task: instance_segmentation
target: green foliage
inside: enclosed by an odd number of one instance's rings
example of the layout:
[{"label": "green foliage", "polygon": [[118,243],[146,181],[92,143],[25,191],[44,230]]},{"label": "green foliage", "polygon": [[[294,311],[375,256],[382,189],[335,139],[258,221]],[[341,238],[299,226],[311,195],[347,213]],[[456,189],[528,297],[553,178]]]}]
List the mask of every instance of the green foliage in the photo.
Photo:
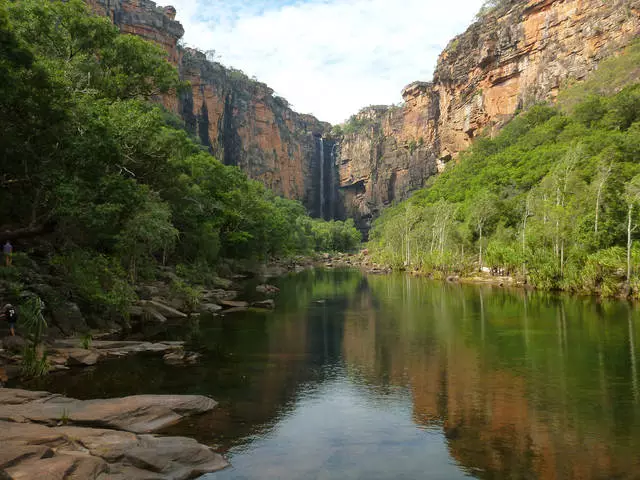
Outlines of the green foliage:
[{"label": "green foliage", "polygon": [[52,258],[52,266],[56,268],[68,287],[69,292],[81,302],[87,308],[99,314],[116,314],[127,316],[130,305],[137,299],[132,286],[127,279],[127,273],[117,260],[91,251],[74,249]]},{"label": "green foliage", "polygon": [[611,95],[618,92],[626,86],[640,80],[640,41],[637,40],[619,54],[606,59],[600,62],[597,69],[584,81],[578,82],[561,91],[559,98],[559,105],[565,110],[572,111],[587,99],[597,102],[602,95]]},{"label": "green foliage", "polygon": [[[376,259],[396,267],[415,268],[441,275],[451,273],[468,274],[469,255],[477,255],[476,267],[483,263],[495,273],[510,275],[525,275],[528,282],[540,288],[599,293],[606,296],[620,294],[627,267],[625,247],[633,247],[627,240],[627,229],[635,236],[638,217],[640,159],[640,84],[628,86],[611,96],[586,94],[568,111],[540,105],[520,114],[493,139],[481,138],[451,167],[407,201],[388,209],[374,224],[371,234],[370,248]],[[629,261],[630,284],[640,284],[640,277],[632,268],[636,261]]]},{"label": "green foliage", "polygon": [[44,302],[38,297],[31,297],[20,307],[20,318],[27,335],[29,342],[23,350],[21,371],[24,376],[31,377],[41,376],[49,372],[49,364],[47,356],[42,345],[44,335],[48,326],[43,314],[44,308]]},{"label": "green foliage", "polygon": [[81,345],[83,349],[87,350],[91,348],[93,340],[93,337],[91,333],[87,333],[81,337]]},{"label": "green foliage", "polygon": [[24,348],[22,356],[21,374],[26,377],[38,377],[46,375],[48,372],[50,367],[48,357],[46,352],[41,352],[41,349],[37,348],[36,345],[29,345]]},{"label": "green foliage", "polygon": [[[132,285],[141,278],[153,278],[159,265],[192,265],[193,269],[211,272],[222,258],[261,260],[271,257],[311,252],[317,245],[314,230],[323,230],[310,219],[300,203],[280,198],[236,168],[223,165],[186,134],[181,121],[150,100],[182,88],[177,71],[168,61],[163,49],[138,37],[120,34],[107,18],[92,15],[82,0],[26,0],[18,2],[0,0],[0,128],[3,133],[0,139],[0,214],[3,230],[40,225],[54,231],[56,242],[51,264],[62,276],[69,295],[98,314],[125,315],[135,298]],[[336,230],[328,244],[332,248],[353,248],[355,229],[335,225],[326,228]],[[230,72],[231,80],[254,83],[238,70]],[[273,101],[287,107],[280,98]]]},{"label": "green foliage", "polygon": [[45,304],[39,297],[31,297],[20,307],[20,317],[24,328],[27,333],[27,338],[36,346],[41,344],[44,335],[48,326],[43,314]]},{"label": "green foliage", "polygon": [[172,297],[176,298],[182,301],[187,311],[191,312],[195,310],[201,302],[202,298],[202,290],[198,287],[192,286],[180,279],[175,279],[171,284]]},{"label": "green foliage", "polygon": [[355,227],[353,220],[350,219],[344,222],[338,221],[332,221],[328,222],[316,220],[312,221],[311,229],[313,240],[314,250],[320,252],[329,252],[334,251],[347,252],[352,251],[357,248],[361,241],[361,234]]}]

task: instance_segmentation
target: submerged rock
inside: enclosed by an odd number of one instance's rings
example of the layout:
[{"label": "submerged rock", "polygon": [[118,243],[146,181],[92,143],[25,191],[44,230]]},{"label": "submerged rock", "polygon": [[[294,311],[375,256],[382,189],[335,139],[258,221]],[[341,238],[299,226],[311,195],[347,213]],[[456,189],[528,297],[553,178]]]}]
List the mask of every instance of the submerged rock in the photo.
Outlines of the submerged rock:
[{"label": "submerged rock", "polygon": [[269,299],[261,301],[253,302],[251,306],[256,308],[267,309],[273,309],[275,308],[275,304],[274,300]]}]

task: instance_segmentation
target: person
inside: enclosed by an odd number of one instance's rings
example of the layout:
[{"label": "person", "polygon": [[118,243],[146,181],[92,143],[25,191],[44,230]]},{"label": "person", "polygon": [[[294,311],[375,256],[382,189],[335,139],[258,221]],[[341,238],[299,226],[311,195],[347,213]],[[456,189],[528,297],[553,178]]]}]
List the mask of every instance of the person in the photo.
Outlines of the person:
[{"label": "person", "polygon": [[3,251],[5,258],[5,265],[9,268],[12,264],[12,259],[13,247],[9,240],[8,239],[4,245],[3,250]]},{"label": "person", "polygon": [[15,336],[15,330],[18,318],[17,310],[12,304],[8,304],[4,307],[4,311],[3,315],[9,323],[9,327],[11,336]]}]

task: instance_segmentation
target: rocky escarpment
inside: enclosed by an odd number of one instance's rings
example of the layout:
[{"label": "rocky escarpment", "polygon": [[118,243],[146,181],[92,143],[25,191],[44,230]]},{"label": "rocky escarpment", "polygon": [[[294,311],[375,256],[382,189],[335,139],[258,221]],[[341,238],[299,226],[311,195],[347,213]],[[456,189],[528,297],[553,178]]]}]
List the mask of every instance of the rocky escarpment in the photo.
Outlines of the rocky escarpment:
[{"label": "rocky escarpment", "polygon": [[499,7],[488,13],[461,35],[452,40],[440,56],[432,82],[415,82],[402,91],[404,102],[400,107],[376,107],[364,109],[346,124],[338,162],[340,186],[348,211],[365,230],[381,208],[397,199],[404,199],[409,192],[424,185],[425,181],[470,145],[476,135],[495,132],[519,110],[536,102],[553,100],[564,83],[571,79],[580,80],[597,67],[599,61],[619,51],[640,33],[640,0],[503,0]]},{"label": "rocky escarpment", "polygon": [[139,35],[160,45],[168,51],[170,61],[178,67],[181,77],[191,84],[191,88],[182,94],[164,97],[162,101],[167,108],[184,119],[187,129],[209,148],[211,153],[226,164],[238,166],[251,178],[258,180],[278,194],[302,201],[312,213],[319,217],[324,208],[320,207],[321,198],[329,198],[331,194],[320,190],[319,138],[330,129],[330,125],[319,121],[314,116],[295,113],[283,98],[274,95],[274,91],[265,84],[252,80],[239,71],[226,68],[218,63],[209,61],[204,53],[180,46],[179,41],[184,33],[182,26],[175,19],[176,11],[172,6],[160,7],[150,0],[87,0],[95,12],[106,15],[125,33]]}]

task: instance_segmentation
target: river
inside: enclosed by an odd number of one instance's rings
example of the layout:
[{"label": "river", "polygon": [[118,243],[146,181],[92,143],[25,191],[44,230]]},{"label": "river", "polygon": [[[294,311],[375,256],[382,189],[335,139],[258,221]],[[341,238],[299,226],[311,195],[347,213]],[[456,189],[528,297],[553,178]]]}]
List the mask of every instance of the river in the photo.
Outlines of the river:
[{"label": "river", "polygon": [[95,367],[47,377],[29,385],[83,399],[144,393],[197,393],[210,395],[221,403],[215,412],[189,420],[166,433],[189,435],[227,455],[233,467],[202,478],[209,480],[244,479],[565,479],[640,478],[639,310],[625,302],[435,282],[403,275],[368,276],[356,271],[315,270],[280,278],[276,283],[281,289],[275,313],[246,312],[207,318],[155,334],[155,338],[184,338],[204,353],[201,364],[188,367],[166,366],[160,358],[149,356],[105,362]]}]

